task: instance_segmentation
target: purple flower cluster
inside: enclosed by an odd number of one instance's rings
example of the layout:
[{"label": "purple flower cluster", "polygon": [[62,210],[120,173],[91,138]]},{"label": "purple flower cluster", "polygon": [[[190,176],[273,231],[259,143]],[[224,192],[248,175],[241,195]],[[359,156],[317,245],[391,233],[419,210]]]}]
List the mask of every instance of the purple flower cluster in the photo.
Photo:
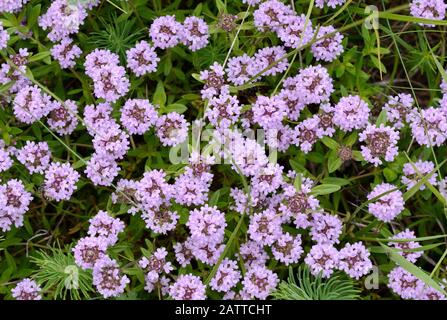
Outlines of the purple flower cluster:
[{"label": "purple flower cluster", "polygon": [[[447,6],[443,0],[412,0],[410,4],[410,11],[411,15],[415,17],[428,19],[433,20],[444,20]],[[433,27],[436,25],[420,23],[420,25],[424,25],[429,27]]]},{"label": "purple flower cluster", "polygon": [[413,250],[421,247],[419,243],[415,241],[411,241],[411,239],[415,239],[416,237],[413,231],[407,229],[395,235],[390,239],[395,240],[402,240],[398,241],[389,242],[388,245],[395,248],[399,250],[398,253],[409,261],[413,263],[420,257],[421,257],[424,251],[407,251],[409,250]]},{"label": "purple flower cluster", "polygon": [[118,234],[124,230],[125,226],[123,222],[120,219],[111,217],[107,212],[101,210],[94,217],[89,220],[89,226],[88,233],[90,237],[99,237],[104,239],[106,243],[110,246],[115,244],[118,240]]},{"label": "purple flower cluster", "polygon": [[334,124],[338,126],[342,130],[348,132],[354,129],[361,129],[367,127],[370,111],[369,107],[366,102],[362,100],[360,96],[354,96],[350,95],[346,97],[342,97],[338,103],[334,108],[334,115],[333,120]]},{"label": "purple flower cluster", "polygon": [[315,6],[319,8],[323,8],[325,4],[330,7],[333,8],[337,7],[336,6],[344,4],[347,1],[345,0],[316,0],[315,2]]},{"label": "purple flower cluster", "polygon": [[10,38],[9,33],[3,28],[3,24],[4,23],[0,22],[0,50],[1,50],[5,49]]},{"label": "purple flower cluster", "polygon": [[368,206],[368,211],[378,219],[384,222],[390,222],[400,214],[404,209],[404,201],[403,196],[401,191],[397,190],[393,185],[386,183],[382,183],[376,186],[375,186],[373,190],[369,193],[367,197],[370,202]]},{"label": "purple flower cluster", "polygon": [[158,115],[153,105],[149,101],[142,99],[129,99],[121,109],[121,117],[120,121],[124,128],[127,129],[130,134],[143,134],[149,130],[151,126],[155,125],[158,119]]},{"label": "purple flower cluster", "polygon": [[63,38],[60,43],[56,45],[51,49],[51,53],[52,57],[58,61],[61,67],[65,69],[72,68],[76,65],[75,59],[80,57],[82,50],[75,44],[74,44],[72,39],[68,38]]},{"label": "purple flower cluster", "polygon": [[17,151],[17,158],[19,162],[23,164],[31,174],[36,173],[43,174],[50,164],[51,158],[51,153],[48,144],[45,142],[40,142],[36,143],[31,141],[27,141],[24,147]]},{"label": "purple flower cluster", "polygon": [[153,291],[156,286],[160,284],[161,281],[164,282],[169,279],[159,276],[164,273],[169,274],[173,269],[172,264],[166,261],[166,257],[168,253],[165,248],[158,248],[149,258],[143,257],[139,262],[140,267],[145,270],[146,274],[145,278],[146,284],[145,289],[149,292]]},{"label": "purple flower cluster", "polygon": [[161,142],[165,146],[175,146],[182,143],[187,139],[188,133],[189,124],[186,120],[183,115],[175,112],[170,112],[170,113],[160,116],[156,122],[156,133]]},{"label": "purple flower cluster", "polygon": [[35,281],[28,278],[25,278],[16,285],[11,291],[13,297],[17,300],[40,300],[42,299],[41,292],[41,288]]},{"label": "purple flower cluster", "polygon": [[234,287],[235,287],[241,278],[241,273],[238,269],[236,261],[225,258],[221,263],[215,275],[210,282],[210,287],[214,290],[220,292],[226,292],[230,291]]},{"label": "purple flower cluster", "polygon": [[44,192],[47,197],[55,201],[69,200],[73,193],[77,188],[76,184],[80,177],[79,173],[73,169],[71,165],[68,163],[52,162],[48,168],[45,172],[44,188]]},{"label": "purple flower cluster", "polygon": [[140,77],[146,74],[154,72],[157,70],[157,66],[160,60],[156,53],[155,49],[150,44],[145,41],[138,42],[134,47],[126,51],[127,59],[127,66],[136,76]]},{"label": "purple flower cluster", "polygon": [[332,26],[323,26],[318,29],[316,39],[322,39],[316,41],[312,44],[311,49],[313,56],[318,60],[329,62],[334,60],[344,51],[342,43],[343,39],[343,35],[336,31],[336,29]]},{"label": "purple flower cluster", "polygon": [[[430,161],[425,161],[419,160],[414,163],[408,163],[404,164],[403,169],[402,183],[405,184],[408,190],[412,188],[422,180],[422,178],[426,176],[433,171],[435,167],[434,163]],[[437,178],[438,174],[435,172],[433,172],[427,180],[427,182],[433,185],[437,185]],[[423,183],[418,190],[425,190],[426,186]]]},{"label": "purple flower cluster", "polygon": [[39,26],[46,30],[50,30],[48,37],[51,41],[56,42],[68,37],[69,35],[78,33],[80,27],[87,16],[87,10],[79,3],[71,3],[67,0],[54,0],[46,13],[39,17]]},{"label": "purple flower cluster", "polygon": [[0,13],[6,12],[9,13],[15,13],[21,10],[21,8],[30,0],[2,0],[4,1],[0,2]]},{"label": "purple flower cluster", "polygon": [[129,81],[126,77],[125,69],[119,65],[119,59],[117,55],[107,50],[103,50],[95,49],[94,51],[87,55],[85,63],[86,74],[90,76],[94,83],[94,92],[96,97],[104,99],[108,102],[115,102],[126,94],[129,90],[130,85]]},{"label": "purple flower cluster", "polygon": [[27,124],[31,124],[35,122],[40,120],[44,116],[48,115],[51,110],[52,105],[50,97],[42,92],[37,86],[27,86],[20,89],[17,94],[14,100],[13,105],[13,109],[15,117],[22,122]]},{"label": "purple flower cluster", "polygon": [[368,125],[364,131],[359,134],[359,142],[365,142],[366,146],[361,146],[361,153],[365,160],[377,166],[382,164],[382,157],[385,161],[392,162],[398,154],[398,148],[397,144],[399,139],[399,133],[392,128],[381,124],[380,126]]},{"label": "purple flower cluster", "polygon": [[127,276],[121,274],[120,269],[116,260],[114,260],[107,256],[105,256],[95,262],[93,269],[93,284],[101,295],[105,298],[114,297],[121,295],[124,291],[126,286],[130,281]]},{"label": "purple flower cluster", "polygon": [[50,112],[49,112],[47,120],[49,127],[56,132],[61,135],[69,135],[74,132],[77,126],[78,122],[78,109],[77,105],[74,101],[70,100],[66,100],[64,103],[54,102]]},{"label": "purple flower cluster", "polygon": [[33,198],[30,192],[26,191],[25,187],[21,181],[15,179],[11,179],[5,184],[0,185],[0,229],[4,232],[9,231],[12,225],[19,227],[23,226],[24,215],[28,210],[31,202]]},{"label": "purple flower cluster", "polygon": [[24,75],[26,72],[26,67],[28,63],[28,58],[30,54],[26,48],[21,48],[18,53],[10,54],[9,58],[12,64],[6,63],[1,64],[0,71],[0,84],[4,85],[9,84],[13,82],[12,86],[8,89],[10,93],[16,93],[25,88],[26,87],[31,85],[31,81]]},{"label": "purple flower cluster", "polygon": [[174,300],[206,300],[206,286],[202,282],[200,278],[191,274],[187,274],[185,275],[180,275],[177,279],[175,283],[171,285],[169,289],[169,293]]}]

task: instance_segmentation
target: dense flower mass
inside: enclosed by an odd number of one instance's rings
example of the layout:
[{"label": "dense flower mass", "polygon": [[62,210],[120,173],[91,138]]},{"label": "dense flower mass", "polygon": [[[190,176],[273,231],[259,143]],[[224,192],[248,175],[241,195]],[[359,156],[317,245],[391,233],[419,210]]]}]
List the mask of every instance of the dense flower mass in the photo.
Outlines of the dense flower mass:
[{"label": "dense flower mass", "polygon": [[384,1],[380,5],[381,17],[390,21],[385,28],[378,26],[375,8],[356,1],[336,0],[292,1],[279,0],[191,1],[0,0],[0,253],[0,296],[8,300],[100,299],[215,300],[325,299],[329,298],[447,300],[447,278],[442,245],[447,197],[446,145],[447,137],[447,79],[444,73],[446,2],[441,0]]},{"label": "dense flower mass", "polygon": [[368,200],[372,202],[368,205],[369,212],[375,216],[378,219],[385,222],[390,222],[401,213],[404,209],[404,200],[401,191],[397,190],[393,185],[387,183],[383,183],[376,186],[368,195]]},{"label": "dense flower mass", "polygon": [[12,295],[15,299],[20,300],[41,300],[42,297],[40,293],[41,289],[40,287],[35,281],[28,278],[25,278],[17,284],[15,288],[12,289]]}]

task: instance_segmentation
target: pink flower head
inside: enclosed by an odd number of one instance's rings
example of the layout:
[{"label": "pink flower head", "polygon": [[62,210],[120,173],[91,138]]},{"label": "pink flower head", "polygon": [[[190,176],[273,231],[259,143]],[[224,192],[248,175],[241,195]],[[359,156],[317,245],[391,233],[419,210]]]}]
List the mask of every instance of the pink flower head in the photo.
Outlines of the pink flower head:
[{"label": "pink flower head", "polygon": [[419,243],[415,241],[411,241],[410,239],[415,239],[416,237],[413,231],[407,229],[393,236],[391,239],[396,240],[405,239],[405,241],[399,242],[389,242],[388,245],[397,249],[399,254],[409,261],[415,263],[418,258],[422,256],[423,251],[405,251],[408,250],[416,249],[421,247]]},{"label": "pink flower head", "polygon": [[185,275],[180,275],[174,284],[170,286],[169,292],[171,296],[174,300],[206,300],[206,287],[201,281],[200,277],[189,274]]},{"label": "pink flower head", "polygon": [[41,92],[38,86],[27,86],[20,89],[17,94],[14,100],[13,104],[13,108],[14,114],[18,120],[22,122],[27,124],[31,124],[39,120],[50,112],[52,105],[49,96]]},{"label": "pink flower head", "polygon": [[[417,162],[404,164],[403,169],[402,183],[405,184],[408,190],[412,188],[422,180],[422,178],[426,176],[433,171],[434,171],[435,167],[434,163],[430,161],[426,161],[418,160]],[[437,177],[438,175],[435,171],[427,180],[427,182],[433,185],[437,185]],[[423,183],[418,190],[425,190],[426,186]]]},{"label": "pink flower head", "polygon": [[99,210],[97,214],[89,220],[90,225],[88,231],[89,236],[94,237],[100,237],[104,238],[108,245],[114,245],[118,240],[118,234],[124,230],[125,226],[123,222],[118,218],[114,218],[105,211]]},{"label": "pink flower head", "polygon": [[191,236],[194,242],[199,243],[219,243],[223,241],[226,224],[225,217],[224,213],[217,209],[217,207],[211,207],[206,204],[199,209],[195,209],[190,212],[189,221],[185,224],[190,230]]},{"label": "pink flower head", "polygon": [[79,173],[72,168],[69,163],[53,162],[45,172],[44,188],[44,192],[47,197],[55,201],[68,200],[70,199],[72,194],[77,188],[76,184],[80,177]]},{"label": "pink flower head", "polygon": [[4,232],[9,231],[12,225],[19,227],[23,226],[24,215],[28,210],[31,202],[33,198],[31,193],[27,192],[22,182],[15,179],[11,179],[6,184],[0,185],[0,229]]},{"label": "pink flower head", "polygon": [[93,268],[93,284],[101,295],[105,298],[114,297],[121,295],[124,291],[126,286],[130,281],[127,276],[121,274],[117,261],[112,259],[107,256],[104,256],[96,261]]},{"label": "pink flower head", "polygon": [[[342,43],[343,39],[343,35],[337,31],[333,26],[321,26],[318,30],[317,34],[316,39],[321,39],[312,44],[311,49],[312,53],[317,60],[322,61],[330,62],[334,60],[344,51]],[[330,37],[326,35],[331,34]]]},{"label": "pink flower head", "polygon": [[290,15],[285,17],[277,31],[277,33],[282,42],[283,42],[284,46],[297,49],[298,48],[302,48],[310,42],[314,37],[314,32],[312,26],[312,21],[307,18],[305,14],[298,15]]},{"label": "pink flower head", "polygon": [[[3,24],[4,23],[0,22],[0,50],[7,48],[7,44],[10,38],[9,33],[3,28]],[[0,12],[2,11],[0,6]]]},{"label": "pink flower head", "polygon": [[148,258],[144,257],[138,261],[139,266],[147,272],[146,279],[151,282],[155,282],[159,280],[159,276],[163,273],[169,274],[173,269],[171,262],[166,261],[166,257],[168,253],[164,247],[160,247]]},{"label": "pink flower head", "polygon": [[355,129],[361,129],[367,126],[370,110],[368,104],[359,97],[361,96],[355,96],[349,95],[349,96],[341,98],[338,104],[335,105],[334,110],[334,116],[333,120],[335,125],[339,126],[341,130],[349,132]]},{"label": "pink flower head", "polygon": [[224,87],[227,88],[222,90],[219,96],[210,98],[209,101],[208,107],[205,112],[206,117],[209,119],[210,123],[217,127],[226,129],[238,121],[241,111],[241,106],[236,96],[232,96],[229,92],[228,87]]},{"label": "pink flower head", "polygon": [[31,174],[36,173],[43,174],[48,167],[50,163],[51,157],[51,153],[47,142],[40,142],[36,143],[31,141],[27,141],[24,147],[18,151],[17,155],[17,159],[24,165]]},{"label": "pink flower head", "polygon": [[106,252],[108,245],[109,245],[105,237],[85,237],[78,240],[76,245],[72,250],[74,255],[75,261],[78,266],[85,270],[88,269],[92,269],[96,262],[106,256]]},{"label": "pink flower head", "polygon": [[277,286],[279,282],[278,276],[275,273],[263,266],[252,266],[246,273],[242,282],[243,287],[247,294],[254,298],[265,300],[268,296]]},{"label": "pink flower head", "polygon": [[305,262],[310,269],[311,273],[315,276],[321,273],[321,276],[325,278],[329,278],[338,266],[339,260],[339,252],[332,245],[324,244],[317,244],[313,245],[310,251],[306,257]]},{"label": "pink flower head", "polygon": [[140,209],[136,207],[135,208],[136,202],[137,183],[135,181],[126,179],[120,179],[117,184],[115,192],[111,194],[112,203],[126,204],[131,206],[130,207],[127,213],[134,214]]},{"label": "pink flower head", "polygon": [[147,227],[151,230],[156,233],[165,234],[169,231],[174,230],[177,225],[178,220],[180,217],[177,212],[167,206],[168,205],[163,204],[159,208],[156,207],[152,209],[148,209],[144,210],[141,216],[145,222]]},{"label": "pink flower head", "polygon": [[9,13],[15,13],[20,11],[23,5],[24,5],[30,0],[2,0],[4,1],[0,2],[0,13],[6,12]]},{"label": "pink flower head", "polygon": [[430,108],[422,110],[420,114],[416,114],[412,117],[410,126],[412,131],[413,136],[418,144],[427,146],[428,147],[440,146],[446,141],[447,137],[447,118],[442,109],[430,107]]},{"label": "pink flower head", "polygon": [[[443,0],[412,0],[410,4],[410,11],[411,15],[415,17],[428,19],[433,20],[442,20],[445,18],[445,14],[447,6]],[[420,25],[430,27],[435,27],[435,25],[431,24],[420,23]]]},{"label": "pink flower head", "polygon": [[184,28],[180,23],[175,20],[175,16],[166,15],[155,19],[150,27],[149,33],[155,47],[162,49],[164,49],[176,46],[179,43],[183,36]]},{"label": "pink flower head", "polygon": [[370,201],[375,198],[381,196],[376,200],[372,201],[368,206],[369,212],[381,221],[386,222],[390,222],[401,213],[404,209],[404,200],[401,191],[397,190],[393,191],[396,187],[390,184],[386,183],[381,183],[374,188],[368,195],[367,197]]},{"label": "pink flower head", "polygon": [[200,18],[193,16],[189,16],[191,17],[187,17],[183,23],[183,31],[181,35],[181,39],[182,43],[186,45],[192,51],[196,51],[203,48],[207,46],[209,41],[209,30],[208,26],[204,20]]},{"label": "pink flower head", "polygon": [[255,61],[251,56],[250,58],[247,54],[243,54],[245,55],[230,58],[227,65],[226,72],[228,76],[228,81],[237,86],[242,85],[248,82],[253,76],[257,74],[257,66],[255,65]]},{"label": "pink flower head", "polygon": [[175,256],[177,260],[177,261],[182,267],[186,267],[190,262],[192,257],[193,257],[191,249],[192,247],[191,241],[190,239],[182,243],[178,242],[173,247],[175,252]]},{"label": "pink flower head", "polygon": [[48,37],[52,42],[57,42],[67,37],[71,34],[74,34],[78,32],[80,27],[83,23],[87,15],[86,9],[79,3],[68,3],[67,0],[54,0],[51,4],[47,12],[39,17],[39,26],[46,30],[50,30]]},{"label": "pink flower head", "polygon": [[270,258],[261,245],[257,242],[249,240],[245,243],[241,245],[239,251],[242,257],[244,264],[247,269],[255,265],[264,266],[267,261]]},{"label": "pink flower head", "polygon": [[259,66],[256,66],[258,73],[263,70],[268,68],[270,68],[263,73],[262,72],[262,76],[273,76],[285,72],[289,66],[289,63],[286,57],[287,52],[285,50],[282,46],[275,46],[273,47],[266,47],[258,50],[254,57],[254,64]]},{"label": "pink flower head", "polygon": [[68,38],[63,38],[60,43],[54,46],[51,50],[51,54],[54,59],[57,60],[62,68],[67,69],[75,67],[76,64],[75,59],[80,57],[83,51],[75,44],[74,44],[72,39]]},{"label": "pink flower head", "polygon": [[95,135],[93,141],[93,145],[97,154],[101,155],[115,159],[122,159],[128,151],[129,147],[129,136],[114,122],[108,121],[104,122],[105,121],[101,122]]},{"label": "pink flower head", "polygon": [[10,152],[9,151],[5,149],[0,147],[0,172],[3,172],[8,170],[12,167],[13,163],[13,161],[10,156]]},{"label": "pink flower head", "polygon": [[254,175],[251,181],[252,188],[254,189],[256,193],[262,194],[266,196],[267,195],[276,191],[283,183],[283,179],[282,175],[283,171],[283,167],[277,164],[268,163],[266,167],[261,169],[259,172]]},{"label": "pink flower head", "polygon": [[416,299],[424,289],[424,283],[416,277],[401,267],[395,267],[388,275],[388,280],[389,278],[388,286],[392,291],[398,295],[403,299]]},{"label": "pink flower head", "polygon": [[250,223],[248,229],[248,233],[251,239],[256,242],[262,245],[271,245],[281,236],[282,232],[281,225],[281,221],[280,217],[275,211],[266,209],[262,212],[254,214],[250,219]]},{"label": "pink flower head", "polygon": [[253,112],[253,120],[265,129],[275,129],[281,126],[282,121],[286,117],[286,113],[287,107],[283,100],[276,96],[271,97],[263,96],[258,96],[256,101],[252,108]]},{"label": "pink flower head", "polygon": [[310,235],[313,240],[320,244],[333,244],[339,243],[339,238],[342,232],[343,225],[341,220],[337,216],[320,212],[315,212],[317,213],[312,214],[311,227]]},{"label": "pink flower head", "polygon": [[109,123],[113,121],[111,116],[112,108],[109,103],[101,103],[96,106],[94,105],[89,105],[85,106],[84,111],[84,121],[87,129],[90,135],[94,136],[99,129],[102,122],[104,121]]},{"label": "pink flower head", "polygon": [[357,242],[353,244],[346,244],[345,247],[340,250],[339,255],[339,264],[338,268],[343,271],[344,271],[352,278],[358,279],[362,276],[366,275],[372,268],[372,263],[369,258],[370,254],[364,245],[360,242]]},{"label": "pink flower head", "polygon": [[75,102],[71,100],[67,100],[62,104],[58,102],[54,102],[50,112],[47,120],[49,127],[61,135],[68,135],[72,133],[75,129],[78,123],[77,112],[78,114],[78,108]]},{"label": "pink flower head", "polygon": [[200,72],[200,80],[205,82],[204,87],[201,92],[202,99],[209,99],[215,96],[220,95],[221,89],[226,83],[224,76],[225,72],[222,66],[215,61],[214,64],[208,69],[210,70],[205,70]]},{"label": "pink flower head", "polygon": [[165,146],[175,146],[184,142],[187,138],[189,125],[184,116],[175,112],[171,112],[159,117],[156,123],[156,133],[161,142]]},{"label": "pink flower head", "polygon": [[253,14],[254,16],[254,24],[258,30],[262,31],[271,30],[278,30],[284,23],[286,18],[294,14],[294,13],[291,7],[277,0],[268,0],[259,5],[258,9],[255,10]]},{"label": "pink flower head", "polygon": [[143,134],[148,131],[151,126],[155,125],[158,118],[158,115],[153,105],[149,101],[142,99],[129,99],[121,109],[121,122],[124,128],[125,128],[132,134]]},{"label": "pink flower head", "polygon": [[109,50],[105,49],[96,49],[88,54],[85,61],[84,65],[85,69],[85,73],[91,78],[95,78],[98,73],[100,73],[101,69],[106,66],[117,66],[119,63],[119,58],[117,54],[113,53]]},{"label": "pink flower head", "polygon": [[414,113],[413,107],[414,103],[414,100],[410,94],[405,94],[401,93],[396,96],[389,97],[389,100],[385,105],[383,109],[387,112],[387,120],[393,124],[396,129],[401,129],[404,125],[406,123],[410,121],[411,117]]},{"label": "pink flower head", "polygon": [[323,131],[320,127],[320,119],[317,117],[313,117],[303,121],[299,125],[295,127],[295,144],[300,146],[301,152],[307,153],[311,151],[313,146],[317,141],[319,139],[323,137]]},{"label": "pink flower head", "polygon": [[289,186],[285,188],[285,201],[281,204],[279,209],[284,216],[287,217],[293,218],[295,224],[297,228],[308,228],[310,225],[309,217],[312,212],[316,211],[319,206],[319,201],[313,196],[309,194],[310,190],[305,187],[307,186],[302,186],[300,191],[297,191],[293,186]]},{"label": "pink flower head", "polygon": [[299,119],[301,112],[306,106],[304,97],[298,88],[298,84],[294,82],[297,81],[297,77],[292,77],[294,78],[289,77],[283,82],[288,85],[288,89],[282,89],[278,95],[281,100],[285,102],[287,108],[286,109],[287,115],[290,120],[296,121]]},{"label": "pink flower head", "polygon": [[158,208],[164,203],[168,203],[172,196],[172,192],[171,187],[166,181],[166,173],[161,170],[152,170],[143,174],[143,178],[137,183],[136,197],[139,203],[141,203],[144,209],[147,210]]},{"label": "pink flower head", "polygon": [[227,292],[235,286],[236,286],[239,281],[241,277],[241,273],[238,269],[236,261],[230,260],[226,257],[221,263],[215,275],[210,282],[210,287],[214,290],[220,292]]},{"label": "pink flower head", "polygon": [[361,152],[365,160],[377,166],[382,164],[382,159],[389,162],[393,161],[398,154],[398,148],[397,144],[399,139],[399,133],[392,128],[381,124],[380,126],[368,125],[364,131],[359,134],[359,142],[365,142],[366,146],[361,146]]},{"label": "pink flower head", "polygon": [[127,59],[127,66],[136,76],[140,77],[146,74],[152,73],[157,70],[157,66],[160,60],[156,53],[155,49],[150,44],[145,41],[141,41],[132,48],[126,51]]},{"label": "pink flower head", "polygon": [[28,278],[26,278],[17,283],[17,284],[11,291],[13,297],[17,300],[40,300],[42,299],[41,292],[41,288],[37,283],[37,282]]},{"label": "pink flower head", "polygon": [[272,246],[271,248],[274,258],[280,262],[284,263],[286,266],[292,263],[297,263],[303,253],[303,249],[301,245],[302,241],[301,240],[301,235],[292,236],[288,233],[285,233],[278,237],[278,238]]},{"label": "pink flower head", "polygon": [[303,101],[307,104],[317,104],[329,100],[330,96],[334,90],[333,85],[333,81],[328,72],[326,68],[320,65],[315,66],[311,66],[300,70],[299,74],[296,77],[296,81],[298,93],[301,94]]},{"label": "pink flower head", "polygon": [[315,2],[315,6],[319,8],[323,8],[325,4],[330,7],[333,8],[337,7],[336,6],[344,4],[347,1],[345,0],[316,0]]}]

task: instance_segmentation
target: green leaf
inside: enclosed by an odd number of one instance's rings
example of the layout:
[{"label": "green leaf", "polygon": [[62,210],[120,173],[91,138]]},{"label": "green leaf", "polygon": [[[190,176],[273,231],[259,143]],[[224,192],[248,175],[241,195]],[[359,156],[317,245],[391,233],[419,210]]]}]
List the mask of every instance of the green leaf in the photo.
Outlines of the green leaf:
[{"label": "green leaf", "polygon": [[227,11],[225,4],[220,0],[216,0],[216,6],[219,12],[219,14],[226,13]]},{"label": "green leaf", "polygon": [[176,103],[168,105],[165,109],[167,113],[168,112],[176,112],[181,114],[185,112],[188,108],[185,105],[177,103]]},{"label": "green leaf", "polygon": [[387,182],[391,182],[395,180],[398,176],[396,172],[393,170],[389,168],[385,168],[383,171],[383,174]]},{"label": "green leaf", "polygon": [[40,52],[35,55],[33,55],[30,59],[29,57],[29,62],[37,62],[43,60],[51,55],[50,51],[43,51],[41,52]]},{"label": "green leaf", "polygon": [[321,182],[324,184],[337,185],[342,186],[349,185],[351,182],[349,180],[341,178],[333,177],[326,177],[328,178],[324,178]]},{"label": "green leaf", "polygon": [[384,126],[387,122],[387,114],[386,110],[382,110],[379,115],[376,121],[376,126],[378,127],[382,124],[384,124]]},{"label": "green leaf", "polygon": [[217,206],[218,201],[220,196],[220,190],[216,190],[218,191],[215,191],[212,195],[209,200],[209,205],[212,206]]},{"label": "green leaf", "polygon": [[318,196],[319,195],[325,195],[333,193],[338,191],[342,188],[341,187],[340,185],[330,184],[323,184],[321,185],[316,186],[311,190],[311,194]]},{"label": "green leaf", "polygon": [[159,81],[157,85],[156,89],[154,93],[153,100],[154,104],[158,105],[161,109],[162,108],[165,106],[166,100],[167,99],[166,96],[165,89],[162,81]]},{"label": "green leaf", "polygon": [[321,141],[324,144],[329,148],[332,150],[336,150],[339,149],[339,144],[334,140],[326,136],[322,138]]}]

